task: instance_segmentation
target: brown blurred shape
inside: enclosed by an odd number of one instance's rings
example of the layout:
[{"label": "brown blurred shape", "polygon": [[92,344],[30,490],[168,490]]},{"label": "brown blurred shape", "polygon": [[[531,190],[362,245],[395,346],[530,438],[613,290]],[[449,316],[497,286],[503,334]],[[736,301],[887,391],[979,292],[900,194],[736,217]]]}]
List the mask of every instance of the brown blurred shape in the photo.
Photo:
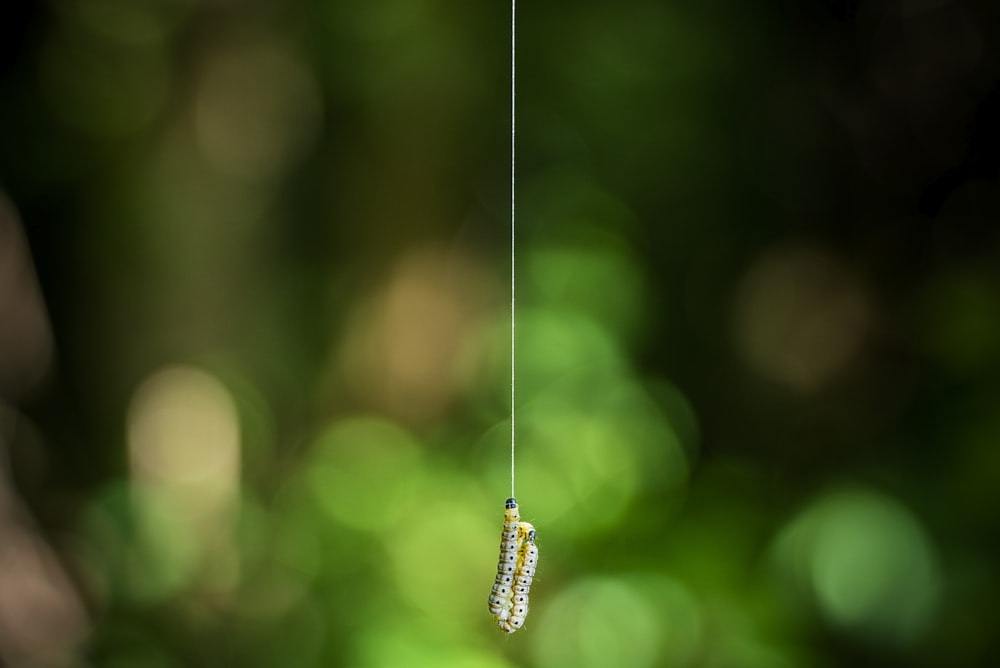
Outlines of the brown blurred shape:
[{"label": "brown blurred shape", "polygon": [[86,613],[74,588],[51,548],[45,541],[18,500],[9,479],[6,446],[3,432],[16,418],[0,412],[0,665],[12,668],[58,668],[71,665],[89,626]]},{"label": "brown blurred shape", "polygon": [[421,248],[409,252],[398,261],[389,279],[357,309],[347,328],[347,334],[341,348],[339,364],[350,388],[369,407],[406,422],[422,422],[440,417],[454,399],[461,383],[463,353],[482,323],[484,304],[492,303],[493,291],[481,266],[467,255],[457,252],[447,253],[439,248]]},{"label": "brown blurred shape", "polygon": [[27,245],[16,212],[7,198],[0,191],[0,397],[15,399],[29,392],[39,384],[50,365],[52,354],[52,340],[47,317]]},{"label": "brown blurred shape", "polygon": [[737,343],[747,362],[764,376],[793,390],[806,392],[819,390],[826,386],[855,359],[862,348],[870,328],[871,314],[870,300],[860,279],[841,261],[831,253],[817,248],[789,246],[771,249],[760,256],[742,281],[737,299],[735,316]]}]

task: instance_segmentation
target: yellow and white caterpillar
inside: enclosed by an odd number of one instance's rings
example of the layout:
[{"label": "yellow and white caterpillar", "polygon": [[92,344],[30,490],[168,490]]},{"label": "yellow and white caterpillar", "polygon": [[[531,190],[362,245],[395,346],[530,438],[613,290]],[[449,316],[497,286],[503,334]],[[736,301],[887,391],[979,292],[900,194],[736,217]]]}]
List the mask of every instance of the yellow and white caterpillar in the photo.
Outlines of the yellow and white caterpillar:
[{"label": "yellow and white caterpillar", "polygon": [[528,598],[538,558],[538,550],[535,544],[535,530],[532,524],[520,521],[518,506],[514,498],[508,498],[505,505],[504,523],[500,546],[500,555],[496,578],[489,600],[489,610],[500,629],[507,633],[512,633],[521,627],[528,612]]}]

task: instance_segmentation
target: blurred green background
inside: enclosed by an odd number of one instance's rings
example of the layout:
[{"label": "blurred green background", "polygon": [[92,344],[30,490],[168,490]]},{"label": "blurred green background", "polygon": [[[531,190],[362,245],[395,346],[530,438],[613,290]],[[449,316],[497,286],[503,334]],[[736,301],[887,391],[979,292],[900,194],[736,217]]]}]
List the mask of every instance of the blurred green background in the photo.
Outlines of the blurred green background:
[{"label": "blurred green background", "polygon": [[608,667],[983,666],[1000,664],[995,602],[1000,596],[1000,196],[1000,9],[989,0],[661,1],[522,3],[518,10],[518,486],[523,517],[537,525],[541,558],[525,629],[505,638],[486,612],[509,481],[509,5],[451,0],[53,0],[2,5],[0,22],[0,665],[18,667]]}]

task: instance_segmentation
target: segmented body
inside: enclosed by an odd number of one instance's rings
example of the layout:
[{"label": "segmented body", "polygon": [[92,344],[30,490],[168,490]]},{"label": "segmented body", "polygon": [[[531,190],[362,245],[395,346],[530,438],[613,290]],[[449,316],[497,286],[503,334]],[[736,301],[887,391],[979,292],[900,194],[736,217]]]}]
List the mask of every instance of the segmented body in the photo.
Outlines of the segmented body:
[{"label": "segmented body", "polygon": [[528,612],[528,598],[538,558],[538,550],[535,544],[535,528],[529,523],[521,521],[515,498],[509,498],[505,505],[504,521],[496,580],[489,598],[489,609],[500,629],[507,633],[512,633],[521,627]]}]

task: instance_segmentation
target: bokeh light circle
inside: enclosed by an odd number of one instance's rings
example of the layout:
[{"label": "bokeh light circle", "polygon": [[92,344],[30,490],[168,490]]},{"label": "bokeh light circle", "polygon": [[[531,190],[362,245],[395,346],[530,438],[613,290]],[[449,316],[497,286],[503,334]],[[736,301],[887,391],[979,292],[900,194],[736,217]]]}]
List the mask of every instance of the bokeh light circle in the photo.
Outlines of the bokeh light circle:
[{"label": "bokeh light circle", "polygon": [[824,617],[839,628],[890,644],[906,644],[927,626],[935,610],[941,585],[937,554],[928,537],[910,510],[893,498],[869,489],[846,489],[828,494],[808,507],[782,531],[775,546],[775,554],[780,568],[792,574],[799,586],[811,594]]},{"label": "bokeh light circle", "polygon": [[317,440],[305,474],[309,485],[321,507],[334,521],[358,530],[380,531],[412,510],[412,486],[419,481],[421,459],[419,445],[409,433],[389,421],[374,417],[359,417],[347,419],[333,425]]},{"label": "bokeh light circle", "polygon": [[654,665],[657,659],[663,620],[655,606],[647,599],[639,588],[623,580],[608,578],[590,578],[566,588],[546,606],[533,632],[534,652],[538,665],[545,667],[605,668],[609,666],[626,666],[637,668]]}]

